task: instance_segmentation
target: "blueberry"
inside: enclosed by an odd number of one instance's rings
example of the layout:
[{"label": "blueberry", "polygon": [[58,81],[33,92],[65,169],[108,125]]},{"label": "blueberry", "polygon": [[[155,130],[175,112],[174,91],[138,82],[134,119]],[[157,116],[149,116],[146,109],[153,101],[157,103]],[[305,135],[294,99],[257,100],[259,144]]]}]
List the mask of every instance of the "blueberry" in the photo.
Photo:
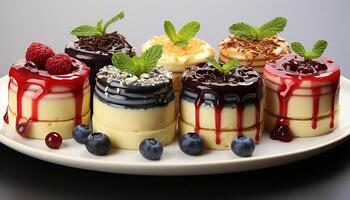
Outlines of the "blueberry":
[{"label": "blueberry", "polygon": [[142,141],[139,147],[139,150],[142,156],[147,159],[152,160],[158,160],[161,158],[163,151],[163,147],[161,143],[155,139],[154,138],[150,138]]},{"label": "blueberry", "polygon": [[181,150],[185,153],[189,155],[197,155],[201,154],[203,150],[204,142],[202,138],[197,133],[193,132],[189,132],[184,135],[182,135],[179,141],[179,146]]},{"label": "blueberry", "polygon": [[91,153],[95,155],[106,155],[110,149],[111,147],[111,142],[108,136],[102,133],[96,132],[98,133],[93,133],[88,136],[87,139],[85,146],[87,150]]},{"label": "blueberry", "polygon": [[239,137],[234,139],[231,144],[231,148],[234,153],[238,156],[243,157],[250,157],[254,151],[255,149],[255,143],[251,138],[244,136],[239,136]]},{"label": "blueberry", "polygon": [[85,144],[87,140],[87,138],[91,133],[92,135],[92,132],[90,128],[88,126],[84,125],[78,125],[74,127],[73,132],[73,137],[76,141],[77,142],[81,144]]}]

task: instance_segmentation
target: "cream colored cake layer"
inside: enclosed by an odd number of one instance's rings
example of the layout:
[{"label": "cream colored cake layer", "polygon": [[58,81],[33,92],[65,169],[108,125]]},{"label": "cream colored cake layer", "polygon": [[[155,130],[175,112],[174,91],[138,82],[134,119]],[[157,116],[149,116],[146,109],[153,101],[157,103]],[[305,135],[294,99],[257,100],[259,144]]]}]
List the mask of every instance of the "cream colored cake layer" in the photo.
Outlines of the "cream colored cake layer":
[{"label": "cream colored cake layer", "polygon": [[[215,110],[213,105],[207,105],[203,103],[200,108],[200,115],[199,120],[200,128],[207,129],[215,129]],[[237,108],[227,107],[223,107],[221,115],[221,130],[237,130]],[[195,126],[195,103],[182,99],[181,102],[180,110],[181,119],[187,123]],[[243,128],[253,127],[256,123],[256,109],[255,104],[249,104],[244,107],[243,118]],[[263,101],[260,102],[260,121],[264,120],[263,119]]]},{"label": "cream colored cake layer", "polygon": [[176,120],[175,109],[175,99],[166,106],[152,108],[142,109],[135,109],[127,108],[119,107],[121,108],[111,106],[106,103],[101,101],[94,95],[93,106],[93,117],[99,121],[105,126],[112,130],[125,131],[149,131],[163,128],[170,125]]},{"label": "cream colored cake layer", "polygon": [[[24,137],[25,136],[26,137],[37,139],[45,139],[46,135],[51,132],[56,132],[60,134],[63,138],[71,138],[72,136],[72,131],[75,125],[75,121],[76,120],[72,119],[71,120],[53,121],[38,121],[30,123],[30,125],[26,128]],[[8,112],[8,114],[9,124],[12,129],[16,130],[16,115],[9,107]],[[82,117],[82,124],[90,125],[90,113],[89,111],[84,115]],[[26,118],[22,118],[21,117],[20,122],[26,122],[27,120]]]},{"label": "cream colored cake layer", "polygon": [[[93,128],[94,132],[100,132],[104,133],[108,135],[112,143],[113,147],[117,148],[128,149],[138,149],[140,144],[144,139],[149,138],[154,138],[161,142],[164,145],[170,144],[174,140],[176,132],[176,119],[170,124],[166,125],[166,126],[159,129],[147,130],[121,130],[113,128],[106,126],[104,122],[100,119],[93,115]],[[122,121],[125,123],[136,124],[132,121]]]},{"label": "cream colored cake layer", "polygon": [[[44,96],[40,101],[38,107],[38,119],[45,121],[56,121],[67,120],[75,118],[75,109],[76,105],[75,103],[75,99],[72,93],[69,88],[55,87],[51,93]],[[22,100],[22,116],[25,118],[30,118],[32,115],[32,100],[34,96],[40,94],[41,90],[39,86],[33,84],[24,94]],[[17,114],[17,85],[13,78],[10,83],[9,94],[8,100],[10,109]],[[89,112],[90,98],[90,87],[87,79],[84,86],[82,110],[81,115],[84,115]]]},{"label": "cream colored cake layer", "polygon": [[[220,131],[220,144],[216,144],[216,135],[215,130],[205,129],[200,129],[199,133],[202,138],[203,138],[204,142],[204,147],[207,149],[212,149],[219,150],[230,149],[232,140],[237,137],[237,131],[235,130],[230,130]],[[189,132],[193,132],[194,128],[194,126],[183,121],[183,120],[179,119],[179,131],[181,135],[185,134]],[[253,139],[256,143],[257,128],[255,126],[253,127],[247,128],[243,130],[242,129],[242,134]],[[258,138],[260,139],[263,131],[263,122],[260,122],[260,130],[258,134]]]},{"label": "cream colored cake layer", "polygon": [[145,42],[142,46],[142,53],[148,49],[152,46],[158,44],[163,45],[163,52],[162,56],[158,61],[158,65],[166,67],[169,70],[173,72],[184,72],[185,68],[203,62],[205,62],[207,57],[213,57],[216,53],[214,49],[206,42],[200,39],[194,38],[190,39],[187,46],[182,45],[174,45],[165,34],[160,36],[155,36],[151,39]]},{"label": "cream colored cake layer", "polygon": [[[311,119],[305,120],[293,119],[289,119],[289,128],[292,134],[296,137],[310,137],[322,135],[330,132],[336,128],[338,126],[339,122],[339,112],[335,110],[334,123],[334,128],[329,127],[331,123],[331,119],[330,115],[318,118],[317,123],[317,128],[315,129],[312,128],[312,121]],[[265,112],[264,121],[264,126],[267,131],[272,131],[275,126],[277,118],[278,117],[267,112]]]},{"label": "cream colored cake layer", "polygon": [[[311,119],[313,115],[314,101],[312,94],[312,90],[309,88],[302,88],[294,90],[294,91],[288,102],[288,110],[287,117],[297,119]],[[277,86],[273,85],[265,80],[266,88],[266,102],[265,106],[267,111],[275,115],[279,115],[280,103],[278,96],[277,90]],[[332,95],[332,90],[331,86],[325,86],[320,89],[321,95],[319,96],[318,117],[329,115],[331,113]],[[335,106],[335,110],[339,110],[339,87],[336,92],[335,101],[334,100]]]}]

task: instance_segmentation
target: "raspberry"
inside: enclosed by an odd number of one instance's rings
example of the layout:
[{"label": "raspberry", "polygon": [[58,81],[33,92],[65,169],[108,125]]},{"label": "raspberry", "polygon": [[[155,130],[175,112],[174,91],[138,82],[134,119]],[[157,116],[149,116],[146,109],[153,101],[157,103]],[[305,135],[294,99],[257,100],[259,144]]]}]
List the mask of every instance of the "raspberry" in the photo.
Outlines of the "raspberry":
[{"label": "raspberry", "polygon": [[45,66],[45,69],[49,74],[54,75],[59,75],[68,74],[72,72],[73,70],[72,59],[67,54],[61,53],[62,54],[57,54],[54,56],[48,59]]},{"label": "raspberry", "polygon": [[26,56],[25,56],[27,61],[30,61],[36,64],[39,68],[43,68],[44,67],[47,60],[51,57],[55,55],[54,51],[49,47],[43,44],[36,42],[32,42],[34,43],[31,43],[26,52]]}]

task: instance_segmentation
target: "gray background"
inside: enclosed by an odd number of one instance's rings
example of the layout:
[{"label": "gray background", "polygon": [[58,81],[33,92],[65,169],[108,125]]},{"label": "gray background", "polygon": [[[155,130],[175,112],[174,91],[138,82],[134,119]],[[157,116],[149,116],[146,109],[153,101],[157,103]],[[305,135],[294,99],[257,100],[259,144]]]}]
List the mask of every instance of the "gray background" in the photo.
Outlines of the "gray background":
[{"label": "gray background", "polygon": [[[220,41],[230,33],[226,30],[232,23],[243,21],[258,25],[276,16],[284,16],[289,19],[287,30],[280,35],[291,41],[299,40],[309,48],[318,39],[327,39],[330,43],[325,55],[335,59],[341,67],[344,76],[350,77],[349,62],[349,39],[345,36],[349,35],[350,1],[332,0],[325,1],[307,0],[242,0],[238,1],[232,0],[191,1],[187,0],[131,0],[127,1],[109,0],[0,0],[0,75],[5,75],[10,65],[17,60],[24,57],[26,47],[32,41],[38,41],[48,44],[58,52],[63,50],[65,44],[75,38],[68,34],[72,28],[81,24],[95,24],[99,18],[107,19],[123,9],[127,15],[123,20],[112,26],[110,30],[117,30],[124,34],[137,48],[154,34],[162,34],[163,19],[170,19],[178,27],[190,20],[198,20],[202,26],[198,37],[207,40],[215,49]],[[20,154],[0,144],[0,199],[96,199],[100,198],[129,199],[219,199],[231,199],[237,197],[244,199],[349,199],[350,191],[350,140],[338,147],[319,156],[299,162],[283,166],[250,172],[212,176],[188,177],[149,177],[106,174],[63,167],[40,161]]]}]

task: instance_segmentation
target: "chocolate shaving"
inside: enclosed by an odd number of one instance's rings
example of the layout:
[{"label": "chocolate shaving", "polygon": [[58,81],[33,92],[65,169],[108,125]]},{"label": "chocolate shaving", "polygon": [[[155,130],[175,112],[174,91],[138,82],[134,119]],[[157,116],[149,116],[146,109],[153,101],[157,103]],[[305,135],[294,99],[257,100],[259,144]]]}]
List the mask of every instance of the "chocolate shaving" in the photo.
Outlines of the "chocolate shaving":
[{"label": "chocolate shaving", "polygon": [[125,37],[116,31],[111,33],[105,34],[101,36],[81,36],[77,38],[79,39],[77,42],[78,46],[82,49],[84,49],[90,51],[100,51],[104,53],[111,53],[119,50],[126,49],[126,52],[132,53],[132,48],[133,48],[131,44],[127,42]]}]

